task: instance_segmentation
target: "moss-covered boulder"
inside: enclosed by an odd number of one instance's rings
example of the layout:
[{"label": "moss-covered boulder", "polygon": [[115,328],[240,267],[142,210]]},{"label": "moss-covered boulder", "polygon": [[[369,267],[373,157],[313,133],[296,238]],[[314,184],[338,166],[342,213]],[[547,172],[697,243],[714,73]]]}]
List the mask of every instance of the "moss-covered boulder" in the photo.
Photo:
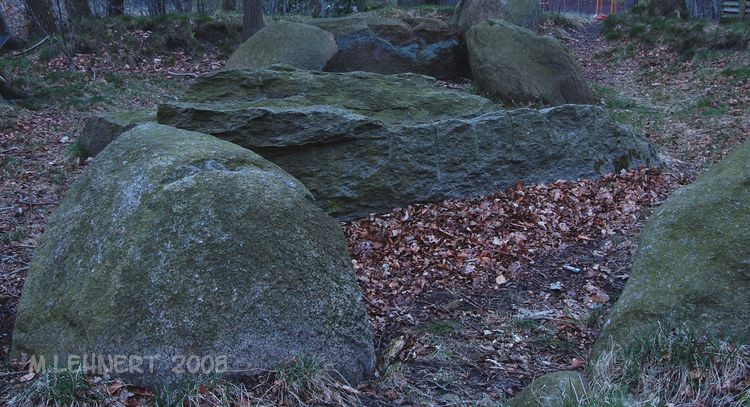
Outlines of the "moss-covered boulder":
[{"label": "moss-covered boulder", "polygon": [[521,180],[529,183],[595,176],[625,168],[657,164],[658,160],[652,148],[645,140],[614,124],[602,109],[594,106],[567,106],[543,110],[522,109],[504,110],[483,97],[440,87],[433,78],[413,74],[383,75],[362,72],[350,73],[312,72],[277,66],[269,69],[250,71],[226,71],[199,78],[186,92],[181,101],[162,104],[157,112],[159,122],[181,128],[208,133],[251,149],[278,165],[304,183],[326,210],[343,218],[388,210],[413,203],[479,195],[509,187]]},{"label": "moss-covered boulder", "polygon": [[550,373],[535,379],[532,383],[525,388],[509,402],[508,407],[543,407],[576,405],[578,401],[584,398],[587,393],[587,385],[585,379],[580,373],[573,371],[562,371]]},{"label": "moss-covered boulder", "polygon": [[534,31],[538,30],[541,19],[541,13],[540,2],[533,0],[460,0],[457,5],[454,15],[454,22],[462,32],[466,32],[472,27],[482,22],[492,19],[498,19],[507,21],[515,25]]},{"label": "moss-covered boulder", "polygon": [[78,139],[78,143],[87,157],[93,157],[98,154],[117,137],[121,134],[140,124],[156,121],[156,112],[153,110],[137,110],[130,112],[120,112],[104,113],[93,115],[85,119]]},{"label": "moss-covered boulder", "polygon": [[489,20],[476,25],[467,32],[466,39],[473,78],[481,91],[499,97],[509,103],[528,104],[544,103],[548,105],[577,104],[590,104],[595,102],[590,88],[578,64],[570,53],[553,38],[540,36],[530,31],[500,20]]},{"label": "moss-covered boulder", "polygon": [[454,26],[435,19],[417,18],[404,20],[374,16],[354,16],[348,17],[313,20],[309,23],[334,34],[339,51],[325,67],[325,71],[338,72],[347,72],[360,71],[390,74],[412,72],[442,78],[466,77],[470,74],[466,48],[459,32]]},{"label": "moss-covered boulder", "polygon": [[652,333],[656,323],[666,327],[687,328],[712,337],[730,337],[747,341],[750,337],[750,230],[750,141],[747,141],[691,184],[678,190],[653,214],[642,232],[630,279],[624,291],[609,315],[595,347],[595,356],[615,344],[626,348]]},{"label": "moss-covered boulder", "polygon": [[227,61],[224,69],[251,69],[269,66],[275,64],[287,64],[301,69],[316,70],[322,70],[338,50],[334,36],[330,33],[310,25],[291,22],[279,22],[267,26],[259,31],[237,48]]},{"label": "moss-covered boulder", "polygon": [[[251,151],[213,137],[155,124],[144,124],[118,137],[83,173],[52,216],[36,250],[20,303],[13,338],[12,357],[18,357],[22,352],[51,361],[56,354],[61,361],[92,354],[108,356],[126,355],[129,360],[114,373],[132,382],[149,385],[171,384],[182,378],[173,368],[193,373],[251,375],[261,369],[272,369],[293,358],[320,360],[355,384],[372,373],[374,362],[373,338],[340,226],[312,203],[309,191],[297,180]],[[136,357],[142,372],[132,372],[130,356]]]}]

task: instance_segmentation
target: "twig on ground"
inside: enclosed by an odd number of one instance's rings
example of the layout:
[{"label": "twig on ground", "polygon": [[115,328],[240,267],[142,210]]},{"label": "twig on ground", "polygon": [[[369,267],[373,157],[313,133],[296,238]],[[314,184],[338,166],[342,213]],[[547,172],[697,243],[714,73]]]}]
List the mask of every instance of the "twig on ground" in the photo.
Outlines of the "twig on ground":
[{"label": "twig on ground", "polygon": [[30,266],[25,266],[23,267],[22,267],[6,273],[6,276],[8,276],[12,275],[26,271],[30,269]]},{"label": "twig on ground", "polygon": [[34,45],[24,50],[16,52],[11,55],[14,57],[18,57],[30,52],[39,47],[49,40],[50,36],[48,35],[43,39],[38,42]]},{"label": "twig on ground", "polygon": [[198,78],[199,76],[198,74],[194,73],[189,73],[191,72],[185,73],[181,73],[169,71],[168,70],[168,74],[174,76],[185,76],[189,77]]},{"label": "twig on ground", "polygon": [[8,260],[25,265],[29,265],[29,263],[19,259],[17,257],[8,255],[3,255],[3,260]]},{"label": "twig on ground", "polygon": [[58,201],[34,202],[22,199],[18,201],[18,203],[26,205],[35,206],[54,205],[58,204]]}]

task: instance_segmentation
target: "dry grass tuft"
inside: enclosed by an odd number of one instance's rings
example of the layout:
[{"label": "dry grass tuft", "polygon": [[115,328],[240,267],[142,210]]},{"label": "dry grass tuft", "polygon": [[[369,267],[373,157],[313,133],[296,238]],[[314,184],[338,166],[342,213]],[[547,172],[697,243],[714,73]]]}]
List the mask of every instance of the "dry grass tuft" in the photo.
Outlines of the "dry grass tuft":
[{"label": "dry grass tuft", "polygon": [[682,329],[665,329],[660,327],[655,334],[640,340],[637,344],[625,350],[613,344],[608,352],[603,353],[592,366],[592,393],[578,401],[583,405],[623,406],[628,405],[659,406],[730,406],[735,407],[750,406],[750,345],[737,345],[727,341],[710,339]]}]

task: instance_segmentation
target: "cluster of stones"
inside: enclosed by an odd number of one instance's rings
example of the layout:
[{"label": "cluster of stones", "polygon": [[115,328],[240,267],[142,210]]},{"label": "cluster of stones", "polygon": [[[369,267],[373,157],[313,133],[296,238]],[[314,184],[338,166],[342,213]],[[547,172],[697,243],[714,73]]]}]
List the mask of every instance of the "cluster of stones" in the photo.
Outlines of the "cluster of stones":
[{"label": "cluster of stones", "polygon": [[[99,115],[86,122],[79,142],[95,159],[73,185],[50,221],[37,249],[18,312],[11,357],[25,353],[50,359],[94,354],[139,356],[152,362],[148,371],[118,373],[133,382],[150,385],[175,383],[183,378],[173,371],[176,361],[222,357],[228,377],[248,376],[295,359],[316,359],[354,384],[371,377],[375,363],[372,334],[340,228],[329,213],[343,219],[418,202],[477,195],[508,187],[520,180],[529,183],[597,176],[604,173],[660,163],[649,142],[611,121],[601,108],[589,105],[592,95],[574,60],[556,41],[533,34],[539,18],[536,2],[465,1],[459,4],[456,25],[434,20],[355,17],[270,25],[240,47],[222,71],[198,78],[178,101],[161,104],[157,111]],[[613,342],[626,345],[643,326],[663,322],[685,323],[721,335],[747,336],[749,273],[750,143],[689,186],[678,192],[656,212],[643,233],[631,280],[604,328],[597,353]],[[520,406],[546,388],[550,399],[586,386],[578,374],[562,373],[541,378],[513,402]],[[507,109],[485,97],[443,87],[427,75],[446,78],[471,76],[483,92],[517,103],[543,103],[554,107]]]}]

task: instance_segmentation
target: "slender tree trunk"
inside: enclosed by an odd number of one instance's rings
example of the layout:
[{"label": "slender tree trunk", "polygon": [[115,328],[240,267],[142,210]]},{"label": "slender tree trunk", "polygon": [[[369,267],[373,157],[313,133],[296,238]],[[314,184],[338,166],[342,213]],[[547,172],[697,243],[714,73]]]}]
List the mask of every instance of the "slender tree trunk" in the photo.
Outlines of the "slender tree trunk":
[{"label": "slender tree trunk", "polygon": [[91,9],[89,5],[88,0],[67,0],[66,2],[67,8],[69,12],[69,16],[73,19],[92,17]]},{"label": "slender tree trunk", "polygon": [[264,27],[262,5],[262,0],[243,0],[243,36],[246,41],[248,39],[262,28]]},{"label": "slender tree trunk", "polygon": [[149,12],[152,15],[162,15],[166,13],[166,4],[164,0],[149,0],[148,4]]},{"label": "slender tree trunk", "polygon": [[107,11],[107,15],[110,16],[123,15],[125,11],[124,4],[124,0],[109,0],[108,5]]},{"label": "slender tree trunk", "polygon": [[183,13],[185,12],[185,8],[182,0],[172,0],[172,3],[177,13]]},{"label": "slender tree trunk", "polygon": [[50,0],[26,0],[26,9],[29,26],[29,37],[39,37],[48,35],[52,33],[56,32],[56,23],[54,15],[52,11],[52,5]]},{"label": "slender tree trunk", "polygon": [[236,1],[234,0],[222,0],[222,10],[227,12],[236,11]]}]

